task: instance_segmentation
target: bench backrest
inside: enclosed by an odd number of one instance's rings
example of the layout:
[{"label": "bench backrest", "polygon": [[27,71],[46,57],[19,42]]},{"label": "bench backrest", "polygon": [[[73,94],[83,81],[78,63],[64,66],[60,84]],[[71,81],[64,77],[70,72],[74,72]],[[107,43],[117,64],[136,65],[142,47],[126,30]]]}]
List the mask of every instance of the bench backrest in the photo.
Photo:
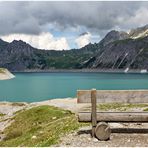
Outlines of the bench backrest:
[{"label": "bench backrest", "polygon": [[91,103],[91,100],[92,96],[95,96],[96,100],[96,103],[148,103],[148,90],[98,90],[92,89],[94,90],[78,90],[77,93],[77,103]]}]

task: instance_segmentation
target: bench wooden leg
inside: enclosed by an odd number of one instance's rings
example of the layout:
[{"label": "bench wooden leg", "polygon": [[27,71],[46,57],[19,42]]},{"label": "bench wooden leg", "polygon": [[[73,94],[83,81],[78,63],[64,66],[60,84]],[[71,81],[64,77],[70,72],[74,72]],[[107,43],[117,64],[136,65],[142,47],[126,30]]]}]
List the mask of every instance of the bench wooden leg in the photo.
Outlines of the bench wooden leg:
[{"label": "bench wooden leg", "polygon": [[98,123],[95,129],[95,136],[100,140],[104,141],[109,139],[110,138],[111,130],[109,126],[106,122],[101,122],[99,123]]},{"label": "bench wooden leg", "polygon": [[92,127],[92,137],[95,137],[95,133],[96,127]]},{"label": "bench wooden leg", "polygon": [[96,89],[92,89],[91,93],[91,97],[92,111],[91,117],[92,123],[92,137],[95,137],[95,130],[97,123],[97,121],[96,114],[97,116],[96,111]]}]

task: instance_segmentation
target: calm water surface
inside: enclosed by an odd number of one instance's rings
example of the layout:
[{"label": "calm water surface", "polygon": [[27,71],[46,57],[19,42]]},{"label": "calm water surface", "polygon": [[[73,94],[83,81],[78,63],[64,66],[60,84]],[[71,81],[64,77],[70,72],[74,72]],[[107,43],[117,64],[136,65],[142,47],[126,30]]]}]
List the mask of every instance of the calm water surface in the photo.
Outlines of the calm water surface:
[{"label": "calm water surface", "polygon": [[148,74],[138,74],[106,73],[14,73],[16,77],[15,78],[10,80],[0,81],[0,101],[18,101],[33,102],[50,99],[54,98],[58,98],[75,97],[76,95],[76,91],[79,89],[90,89],[94,88],[102,90],[108,89],[109,90],[131,89],[148,89]]}]

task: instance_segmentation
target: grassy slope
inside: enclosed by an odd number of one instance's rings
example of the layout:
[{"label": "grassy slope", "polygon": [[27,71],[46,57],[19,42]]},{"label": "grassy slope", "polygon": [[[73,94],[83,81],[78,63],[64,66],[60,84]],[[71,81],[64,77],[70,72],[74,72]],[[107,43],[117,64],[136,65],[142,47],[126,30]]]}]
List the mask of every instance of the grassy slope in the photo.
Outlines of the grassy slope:
[{"label": "grassy slope", "polygon": [[[5,129],[4,133],[6,134],[4,141],[0,142],[0,146],[49,146],[58,142],[60,136],[71,131],[78,129],[82,124],[79,124],[75,115],[70,112],[71,111],[66,111],[55,107],[49,106],[41,106],[39,107],[35,107],[31,109],[24,111],[20,112],[14,117],[14,121],[9,127]],[[36,138],[31,138],[34,137]]]},{"label": "grassy slope", "polygon": [[[72,131],[77,129],[82,126],[87,125],[82,123],[78,123],[77,118],[76,116],[69,111],[68,111],[58,108],[50,106],[39,106],[28,110],[24,110],[17,112],[14,118],[14,122],[7,128],[6,128],[4,132],[6,135],[5,140],[0,142],[0,146],[49,146],[55,144],[59,141],[59,138],[67,133],[72,132]],[[97,106],[98,109],[104,111],[110,110],[117,111],[127,111],[133,108],[140,108],[145,111],[148,111],[148,104],[124,104],[115,103],[111,104],[101,104]],[[86,108],[87,110],[90,108]]]},{"label": "grassy slope", "polygon": [[111,110],[116,111],[116,110],[121,111],[127,111],[134,108],[144,108],[148,107],[148,104],[129,104],[115,103],[109,103],[107,104],[100,104],[96,107],[100,110],[107,111],[107,110]]},{"label": "grassy slope", "polygon": [[0,113],[0,117],[5,115],[6,114]]},{"label": "grassy slope", "polygon": [[[129,104],[115,103],[107,103],[103,104],[98,104],[97,106],[97,110],[100,111],[129,111],[133,109],[138,108],[141,110],[146,111],[148,111],[147,108],[148,110],[148,104]],[[83,110],[86,111],[90,111],[91,107],[87,107]]]},{"label": "grassy slope", "polygon": [[0,73],[5,73],[5,69],[4,68],[0,68]]}]

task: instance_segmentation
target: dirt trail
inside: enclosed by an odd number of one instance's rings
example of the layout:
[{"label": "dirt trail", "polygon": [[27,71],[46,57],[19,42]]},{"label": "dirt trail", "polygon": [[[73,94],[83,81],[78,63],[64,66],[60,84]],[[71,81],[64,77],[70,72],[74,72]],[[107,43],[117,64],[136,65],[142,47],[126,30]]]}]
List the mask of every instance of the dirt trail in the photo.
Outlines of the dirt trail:
[{"label": "dirt trail", "polygon": [[[95,138],[91,138],[90,131],[91,133],[91,127],[84,127],[75,132],[61,138],[60,140],[60,144],[55,145],[53,146],[64,147],[147,147],[148,145],[148,124],[146,125],[134,125],[136,124],[131,125],[123,126],[125,125],[115,123],[117,125],[111,124],[112,129],[112,133],[109,141],[100,141]],[[129,133],[132,132],[134,133]],[[139,132],[141,133],[136,133]]]}]

